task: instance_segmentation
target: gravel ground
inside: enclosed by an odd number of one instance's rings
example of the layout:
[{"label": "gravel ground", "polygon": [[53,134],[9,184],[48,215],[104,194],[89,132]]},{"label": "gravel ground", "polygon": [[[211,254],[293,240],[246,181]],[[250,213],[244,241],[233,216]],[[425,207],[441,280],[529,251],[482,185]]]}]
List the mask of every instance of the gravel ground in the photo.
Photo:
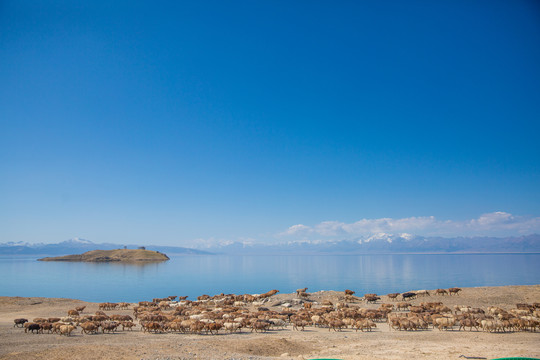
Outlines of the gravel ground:
[{"label": "gravel ground", "polygon": [[[22,328],[13,328],[13,319],[21,317],[27,318],[65,316],[68,310],[80,305],[87,305],[86,313],[94,313],[98,308],[98,304],[69,299],[41,298],[0,297],[0,359],[22,360],[27,359],[68,359],[72,360],[107,359],[151,360],[196,359],[302,359],[323,358],[358,359],[463,359],[463,356],[490,359],[506,356],[524,356],[540,358],[540,332],[487,333],[480,331],[441,331],[432,329],[421,331],[393,331],[384,323],[378,323],[374,332],[356,332],[350,328],[337,333],[324,328],[307,327],[305,331],[294,331],[291,326],[282,330],[275,330],[265,333],[252,333],[244,328],[243,333],[210,335],[170,334],[153,334],[143,333],[138,325],[135,331],[122,331],[111,334],[83,335],[78,328],[71,337],[48,334],[25,334]],[[425,301],[441,301],[446,305],[469,305],[475,307],[499,306],[506,309],[514,308],[516,303],[527,303],[540,302],[540,285],[527,286],[515,286],[464,288],[459,296],[434,296],[412,300],[413,305]],[[343,292],[327,291],[309,294],[315,306],[324,300],[330,300],[335,303],[343,296]],[[279,303],[296,301],[295,294],[276,294],[264,306],[280,310]],[[110,314],[132,314],[131,310],[106,311]],[[376,308],[381,304],[368,304],[357,302],[361,307]],[[384,295],[381,302],[390,302]]]}]

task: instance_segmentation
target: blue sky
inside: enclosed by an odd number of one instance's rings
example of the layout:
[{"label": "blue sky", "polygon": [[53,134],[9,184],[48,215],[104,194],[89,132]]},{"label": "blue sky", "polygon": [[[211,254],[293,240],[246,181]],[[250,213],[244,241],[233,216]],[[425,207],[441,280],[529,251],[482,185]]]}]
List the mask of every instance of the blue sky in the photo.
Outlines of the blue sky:
[{"label": "blue sky", "polygon": [[[0,12],[0,241],[58,242],[76,236],[99,242],[122,242],[189,245],[199,239],[273,241],[308,236],[293,229],[311,229],[311,235],[327,236],[314,230],[330,224],[372,224],[352,235],[373,231],[403,231],[421,234],[466,235],[507,235],[540,232],[540,5],[535,1],[390,1],[378,2],[258,1],[142,2],[1,1]],[[387,218],[386,225],[372,227]]]}]

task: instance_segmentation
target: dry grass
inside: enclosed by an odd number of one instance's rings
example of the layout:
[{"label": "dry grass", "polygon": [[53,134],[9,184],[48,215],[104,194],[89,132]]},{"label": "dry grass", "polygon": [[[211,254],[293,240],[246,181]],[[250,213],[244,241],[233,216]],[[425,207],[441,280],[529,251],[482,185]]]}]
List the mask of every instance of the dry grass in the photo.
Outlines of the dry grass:
[{"label": "dry grass", "polygon": [[43,261],[71,261],[94,262],[114,262],[118,261],[125,262],[152,261],[165,261],[170,259],[165,254],[155,251],[139,249],[118,249],[116,250],[96,250],[77,255],[70,255],[55,257],[47,257],[38,260]]}]

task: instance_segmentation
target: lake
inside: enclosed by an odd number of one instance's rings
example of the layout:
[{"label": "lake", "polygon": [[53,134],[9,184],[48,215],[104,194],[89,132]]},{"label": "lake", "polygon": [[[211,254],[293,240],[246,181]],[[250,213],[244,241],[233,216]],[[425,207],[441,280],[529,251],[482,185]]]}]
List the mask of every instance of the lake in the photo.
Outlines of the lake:
[{"label": "lake", "polygon": [[262,293],[275,288],[284,293],[294,292],[298,288],[308,287],[308,291],[353,289],[360,297],[365,293],[384,294],[419,289],[433,289],[437,288],[540,284],[540,254],[499,254],[401,255],[365,255],[277,256],[232,256],[208,255],[172,256],[169,262],[146,264],[38,262],[35,257],[0,256],[0,296],[31,296],[72,298],[96,302],[133,302],[172,295],[189,295],[190,300],[201,294],[236,293]]}]

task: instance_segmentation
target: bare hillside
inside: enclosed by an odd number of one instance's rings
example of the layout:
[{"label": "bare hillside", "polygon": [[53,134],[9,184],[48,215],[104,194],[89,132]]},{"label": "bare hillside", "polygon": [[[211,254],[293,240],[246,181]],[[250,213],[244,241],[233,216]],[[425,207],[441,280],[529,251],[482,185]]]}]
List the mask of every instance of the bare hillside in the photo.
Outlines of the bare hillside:
[{"label": "bare hillside", "polygon": [[150,261],[165,261],[170,260],[168,256],[160,252],[140,249],[118,249],[116,250],[99,250],[89,251],[85,253],[76,255],[70,255],[55,257],[47,257],[37,260],[42,261],[71,261],[94,262],[127,262]]}]

